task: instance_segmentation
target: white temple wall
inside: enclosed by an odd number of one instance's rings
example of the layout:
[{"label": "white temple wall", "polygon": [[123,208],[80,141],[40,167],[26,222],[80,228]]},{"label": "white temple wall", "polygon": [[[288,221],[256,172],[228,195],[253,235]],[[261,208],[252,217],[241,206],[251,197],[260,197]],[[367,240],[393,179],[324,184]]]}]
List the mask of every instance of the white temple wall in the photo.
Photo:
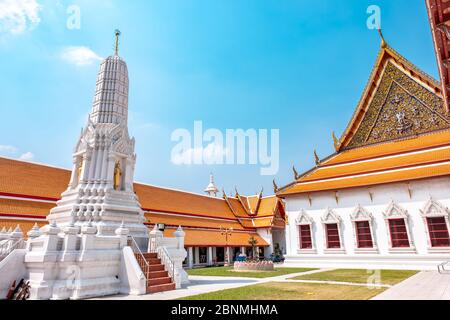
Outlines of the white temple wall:
[{"label": "white temple wall", "polygon": [[[355,267],[362,265],[371,267],[384,266],[419,269],[435,269],[438,263],[450,260],[450,248],[430,249],[428,232],[421,211],[429,201],[431,197],[445,207],[450,207],[450,178],[436,178],[424,180],[370,187],[342,190],[336,193],[333,191],[312,193],[308,195],[297,195],[286,197],[286,210],[289,221],[286,231],[287,252],[286,263],[299,265],[336,267],[347,266],[351,263]],[[410,240],[413,244],[414,249],[403,253],[393,252],[390,248],[390,234],[385,220],[384,213],[392,201],[409,213],[408,224]],[[358,252],[354,227],[351,215],[359,204],[373,215],[372,228],[373,241],[377,248],[374,252],[364,253]],[[326,248],[326,238],[322,218],[328,207],[341,218],[340,229],[342,252],[330,253]],[[296,221],[302,210],[313,220],[312,231],[313,250],[299,250],[299,240],[298,225]]]},{"label": "white temple wall", "polygon": [[257,231],[258,235],[260,235],[263,240],[267,242],[270,245],[264,248],[264,254],[265,258],[269,258],[270,256],[274,251],[273,243],[273,239],[272,234],[270,229],[264,228],[258,228]]}]

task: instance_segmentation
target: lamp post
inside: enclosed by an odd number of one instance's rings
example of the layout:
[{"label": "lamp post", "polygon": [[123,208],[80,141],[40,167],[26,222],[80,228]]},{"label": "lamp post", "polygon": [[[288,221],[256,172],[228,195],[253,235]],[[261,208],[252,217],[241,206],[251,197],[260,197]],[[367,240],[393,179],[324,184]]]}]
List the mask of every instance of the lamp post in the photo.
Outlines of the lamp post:
[{"label": "lamp post", "polygon": [[232,235],[233,228],[224,228],[221,226],[220,225],[221,235],[224,236],[225,236],[226,245],[225,250],[225,266],[228,266],[230,263],[230,259],[228,243],[228,237],[231,237]]}]

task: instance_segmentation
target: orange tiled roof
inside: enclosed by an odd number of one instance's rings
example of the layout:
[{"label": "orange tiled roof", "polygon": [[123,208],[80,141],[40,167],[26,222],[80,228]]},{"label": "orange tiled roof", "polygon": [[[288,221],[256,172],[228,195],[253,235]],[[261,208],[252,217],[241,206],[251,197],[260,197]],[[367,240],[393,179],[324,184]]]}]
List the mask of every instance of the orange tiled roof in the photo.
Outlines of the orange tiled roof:
[{"label": "orange tiled roof", "polygon": [[[239,200],[235,198],[228,199],[234,211],[230,207],[224,199],[208,197],[196,194],[136,183],[134,187],[146,216],[148,223],[163,223],[169,226],[176,226],[180,225],[184,227],[217,229],[221,227],[239,230],[254,229],[254,226],[240,223],[238,216],[248,217],[246,210],[241,206]],[[4,198],[0,200],[0,226],[4,226],[6,219],[11,219],[12,223],[23,225],[23,219],[31,219],[36,216],[36,221],[41,221],[55,205],[55,201],[60,198],[60,194],[66,189],[70,178],[70,170],[56,168],[38,164],[4,158],[0,158],[0,195],[4,196],[21,197],[27,198],[27,200]],[[22,226],[25,233],[28,229]],[[30,228],[34,224],[30,222]]]},{"label": "orange tiled roof", "polygon": [[135,183],[134,189],[138,196],[142,207],[144,210],[149,211],[155,210],[159,212],[182,213],[187,213],[195,215],[207,216],[212,217],[235,220],[236,219],[224,200],[219,198],[214,198],[196,194],[157,187]]},{"label": "orange tiled roof", "polygon": [[[246,246],[250,246],[249,239],[253,236],[258,242],[257,246],[268,246],[267,242],[262,239],[257,233],[243,232],[233,232],[231,236],[228,237],[228,242],[226,242],[225,236],[221,235],[220,231],[200,230],[196,230],[188,229],[184,230],[186,234],[185,239],[185,245],[188,246],[233,246],[237,247]],[[172,236],[176,229],[165,229],[165,236],[173,237]]]},{"label": "orange tiled roof", "polygon": [[303,182],[301,179],[291,186],[286,188],[280,192],[279,196],[286,196],[291,194],[341,189],[348,188],[366,186],[414,180],[450,175],[450,161],[440,163],[431,165],[425,167],[417,166],[396,170],[384,171],[370,174],[356,175],[338,178],[323,179],[313,182]]},{"label": "orange tiled roof", "polygon": [[54,207],[55,205],[51,203],[47,203],[32,201],[26,201],[10,199],[0,199],[0,214],[9,215],[13,215],[17,214],[35,216],[41,216],[39,217],[45,216],[49,213],[50,209]]},{"label": "orange tiled roof", "polygon": [[29,195],[48,198],[59,199],[62,192],[67,188],[71,174],[69,170],[62,169],[36,164],[20,161],[3,158],[0,158],[0,192],[16,194]]},{"label": "orange tiled roof", "polygon": [[145,216],[147,219],[147,223],[156,224],[161,223],[170,226],[196,227],[213,228],[232,228],[236,230],[244,230],[244,227],[237,219],[233,221],[221,220],[214,220],[207,218],[202,218],[186,216],[182,216],[163,214],[156,214],[146,212]]}]

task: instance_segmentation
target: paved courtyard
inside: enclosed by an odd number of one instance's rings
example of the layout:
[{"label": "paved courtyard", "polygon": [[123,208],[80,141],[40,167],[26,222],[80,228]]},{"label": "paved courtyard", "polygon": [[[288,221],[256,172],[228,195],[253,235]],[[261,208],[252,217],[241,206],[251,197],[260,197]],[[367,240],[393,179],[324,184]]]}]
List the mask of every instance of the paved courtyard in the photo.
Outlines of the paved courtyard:
[{"label": "paved courtyard", "polygon": [[450,300],[450,274],[440,274],[436,271],[423,271],[394,286],[372,299],[373,300]]}]

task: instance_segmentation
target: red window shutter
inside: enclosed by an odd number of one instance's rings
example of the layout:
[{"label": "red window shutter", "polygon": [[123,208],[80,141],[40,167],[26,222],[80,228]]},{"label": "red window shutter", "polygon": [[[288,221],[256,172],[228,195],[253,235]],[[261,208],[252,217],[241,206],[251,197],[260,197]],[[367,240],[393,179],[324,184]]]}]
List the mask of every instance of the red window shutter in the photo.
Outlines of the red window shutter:
[{"label": "red window shutter", "polygon": [[356,228],[357,244],[358,248],[373,248],[373,243],[370,226],[369,221],[358,221],[356,222],[355,223]]},{"label": "red window shutter", "polygon": [[309,225],[302,225],[300,226],[299,227],[300,249],[312,249],[312,245],[311,226]]},{"label": "red window shutter", "polygon": [[432,218],[427,218],[428,229],[432,247],[446,247],[450,246],[450,241],[449,234],[445,217],[434,217]]},{"label": "red window shutter", "polygon": [[326,230],[327,244],[327,248],[330,249],[338,249],[341,247],[340,242],[340,238],[339,233],[338,224],[326,224],[325,226]]},{"label": "red window shutter", "polygon": [[405,219],[401,218],[403,219],[390,219],[389,222],[389,226],[392,245],[393,248],[410,247],[408,235],[405,222]]}]

